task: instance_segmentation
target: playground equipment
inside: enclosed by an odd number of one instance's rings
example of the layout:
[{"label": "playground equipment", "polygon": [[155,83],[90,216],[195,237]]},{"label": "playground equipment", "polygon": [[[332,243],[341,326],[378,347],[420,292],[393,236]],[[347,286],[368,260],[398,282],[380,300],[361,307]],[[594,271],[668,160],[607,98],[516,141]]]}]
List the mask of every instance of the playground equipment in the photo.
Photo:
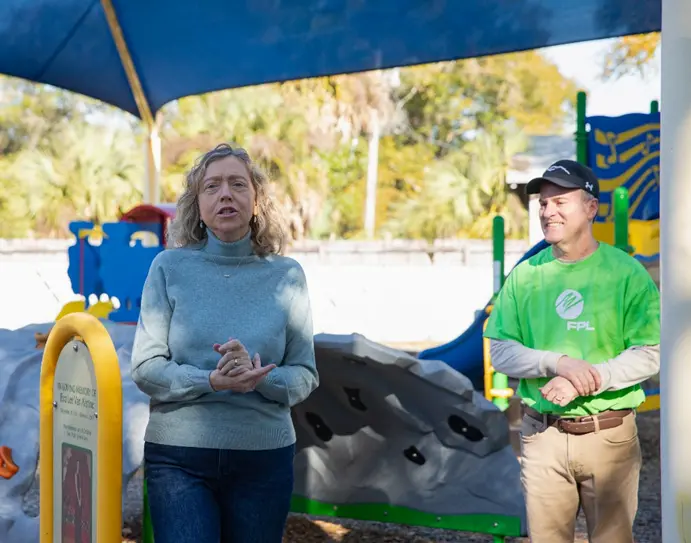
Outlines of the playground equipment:
[{"label": "playground equipment", "polygon": [[121,541],[122,517],[122,392],[120,367],[115,349],[107,331],[97,318],[86,313],[73,313],[56,322],[48,338],[41,367],[40,394],[40,470],[42,482],[40,497],[40,543],[66,539],[117,543]]},{"label": "playground equipment", "polygon": [[[520,489],[519,466],[509,440],[508,424],[502,412],[514,391],[508,389],[506,376],[493,374],[490,404],[465,376],[439,361],[424,362],[398,350],[384,347],[361,336],[316,335],[315,342],[321,376],[320,390],[293,411],[298,437],[296,461],[296,486],[291,508],[295,512],[386,522],[396,522],[491,534],[497,542],[508,536],[518,537],[526,534],[523,498]],[[69,249],[69,275],[74,291],[87,298],[107,296],[121,301],[117,308],[108,300],[94,303],[72,302],[60,313],[57,326],[62,328],[76,310],[85,318],[102,318],[122,354],[131,352],[143,284],[152,259],[165,248],[165,228],[175,212],[168,206],[138,206],[124,214],[118,222],[98,226],[82,221],[69,224],[76,241]],[[497,217],[495,227],[496,293],[504,282],[504,220]],[[143,542],[155,542],[144,483]],[[126,375],[130,359],[120,357],[121,372]],[[454,458],[454,468],[449,470],[448,458]],[[323,467],[330,473],[328,481],[324,480]],[[424,401],[434,394],[436,402]]]},{"label": "playground equipment", "polygon": [[518,462],[508,440],[508,423],[505,416],[476,392],[468,379],[439,361],[422,362],[414,357],[368,340],[360,335],[336,335],[320,334],[314,337],[320,372],[325,378],[313,395],[294,409],[298,438],[298,455],[296,461],[296,489],[293,510],[313,514],[420,525],[464,531],[494,534],[496,541],[526,533]]},{"label": "playground equipment", "polygon": [[[104,311],[109,319],[115,322],[135,323],[138,319],[141,291],[153,258],[166,247],[166,237],[168,225],[175,215],[175,207],[171,204],[154,205],[139,205],[124,213],[118,222],[97,226],[87,221],[77,221],[70,223],[69,227],[77,242],[68,249],[69,264],[68,275],[74,292],[84,297],[85,307],[91,307],[86,303],[92,296],[98,299],[104,294],[119,301],[119,307],[104,302],[98,315],[104,317]],[[76,303],[71,310],[78,311],[85,309]]]},{"label": "playground equipment", "polygon": [[2,446],[0,449],[0,477],[5,479],[9,479],[15,475],[19,470],[18,466],[14,462],[12,456],[12,449],[6,446]]},{"label": "playground equipment", "polygon": [[[422,360],[441,360],[470,379],[476,390],[483,390],[486,396],[491,396],[487,388],[491,382],[491,386],[500,390],[506,388],[504,378],[500,377],[488,379],[485,368],[492,373],[491,364],[486,360],[485,353],[488,349],[483,338],[483,331],[497,291],[495,283],[493,296],[482,310],[476,312],[475,318],[468,328],[458,337],[447,343],[421,351],[417,357]],[[519,260],[516,264],[517,265],[535,255],[549,245],[542,239],[528,250]],[[501,252],[501,260],[504,261],[504,251],[502,247]],[[495,400],[499,398],[492,396]],[[503,218],[498,217],[503,222]]]},{"label": "playground equipment", "polygon": [[[659,225],[660,209],[659,194],[660,172],[660,119],[659,104],[656,100],[651,103],[649,113],[633,113],[615,117],[586,115],[586,93],[580,92],[577,98],[576,152],[578,161],[591,167],[600,181],[601,189],[600,205],[594,226],[595,236],[601,241],[622,247],[623,243],[631,246],[630,253],[641,262],[648,264],[659,260]],[[624,188],[630,201],[624,205]],[[617,208],[621,218],[617,221]],[[622,220],[624,216],[628,216],[628,222]]]},{"label": "playground equipment", "polygon": [[[507,429],[503,413],[514,393],[506,376],[493,370],[487,344],[481,337],[495,297],[505,282],[504,219],[496,216],[493,227],[493,297],[463,334],[448,344],[424,351],[414,358],[355,336],[324,336],[315,340],[322,368],[332,366],[325,374],[319,393],[296,409],[302,475],[293,502],[293,510],[306,513],[391,522],[402,522],[493,534],[498,542],[505,536],[525,535],[521,500],[513,492],[520,488],[515,477],[518,467],[509,444],[499,436]],[[602,182],[602,201],[595,228],[597,238],[612,243],[647,263],[657,258],[656,223],[660,213],[655,201],[659,150],[653,131],[659,130],[659,113],[651,111],[653,118],[627,115],[622,118],[584,117],[585,98],[579,95],[579,122],[586,128],[576,134],[579,159],[591,159]],[[122,215],[119,222],[96,226],[88,222],[75,222],[69,226],[77,241],[69,250],[69,275],[74,291],[87,299],[104,294],[121,302],[118,308],[106,301],[67,308],[60,316],[84,309],[115,324],[133,324],[138,318],[141,290],[152,259],[165,248],[167,224],[175,213],[171,205],[138,206]],[[411,472],[409,464],[426,463],[418,445],[427,433],[411,434],[402,460],[390,446],[402,447],[401,437],[408,426],[433,427],[437,442],[424,444],[433,451],[452,448],[460,466],[480,474],[494,462],[492,454],[501,454],[510,471],[498,479],[509,486],[490,491],[461,470],[453,475],[450,487],[457,493],[436,501],[425,498],[424,486],[440,474],[431,469],[424,476]],[[446,415],[445,427],[438,422],[441,414],[429,413],[420,420],[421,406],[415,407],[414,394],[424,397],[423,390],[434,382],[430,375],[420,380],[425,368],[434,368],[449,381],[456,381],[455,393],[464,399],[451,401],[463,414]],[[384,481],[373,475],[383,469],[380,460],[370,465],[354,459],[346,467],[333,462],[354,446],[352,438],[365,428],[379,433],[381,446],[374,447],[389,466],[399,466],[399,472],[389,469]],[[363,397],[379,405],[378,417],[394,408],[396,435],[378,429],[377,422],[357,406],[368,403]],[[323,465],[328,465],[337,485],[322,485],[308,460],[316,454]],[[395,393],[370,389],[378,380],[356,375],[360,367],[388,376],[384,384],[396,388]],[[418,376],[413,393],[403,391],[396,377],[402,368]],[[345,396],[350,404],[347,413],[337,413],[333,398]],[[473,388],[495,405],[492,411],[479,407]],[[150,543],[153,536],[145,502],[144,537]],[[387,397],[406,398],[406,405],[386,406],[380,402]],[[521,258],[519,263],[547,247],[543,239]],[[450,505],[458,493],[469,492],[462,508]],[[638,152],[643,157],[622,174],[619,163],[634,161]],[[462,449],[483,461],[472,468]],[[347,472],[350,465],[355,486],[337,475]],[[411,500],[395,500],[393,496],[412,496]],[[403,488],[412,481],[422,486]],[[597,151],[606,144],[607,155]],[[480,504],[471,497],[483,496]],[[406,471],[408,478],[396,477]],[[626,143],[630,148],[617,148]],[[359,443],[366,443],[362,434]]]},{"label": "playground equipment", "polygon": [[[491,363],[490,348],[490,342],[489,338],[483,338],[484,380],[484,389],[485,397],[503,411],[509,407],[509,400],[514,394],[514,390],[508,387],[508,377],[494,370]],[[505,282],[504,266],[505,258],[505,240],[504,219],[500,215],[493,218],[493,267],[494,275],[492,304]],[[493,305],[488,305],[486,312],[487,318],[491,313]],[[486,328],[488,322],[488,317],[483,324],[483,333]]]},{"label": "playground equipment", "polygon": [[[593,228],[596,238],[625,250],[645,266],[659,285],[660,233],[660,119],[659,102],[651,101],[649,113],[633,113],[615,117],[586,115],[587,94],[581,91],[577,97],[577,159],[592,168],[600,181],[601,189],[600,206]],[[639,407],[639,411],[658,410],[660,405],[659,386],[656,378],[642,384],[646,394],[646,402]]]},{"label": "playground equipment", "polygon": [[[292,511],[316,515],[418,525],[491,534],[496,542],[526,534],[524,504],[520,486],[520,467],[509,441],[508,423],[504,414],[477,392],[468,379],[441,361],[422,362],[406,352],[388,348],[359,335],[315,335],[315,349],[322,379],[318,390],[293,410],[297,438]],[[97,451],[93,455],[93,475],[105,470],[109,479],[92,492],[92,497],[113,488],[120,492],[137,473],[143,458],[143,436],[148,417],[148,399],[128,377],[135,327],[82,313],[67,315],[56,323],[35,324],[15,331],[0,330],[0,364],[5,369],[0,376],[0,432],[4,445],[12,445],[18,473],[9,480],[0,479],[0,542],[19,543],[38,540],[39,519],[29,513],[29,489],[36,484],[36,464],[40,462],[41,488],[52,489],[51,472],[56,478],[61,471],[49,468],[66,439],[59,437],[61,409],[72,409],[69,398],[60,398],[61,389],[75,389],[76,396],[96,388],[96,393],[82,409],[95,416],[80,426],[90,428],[97,444],[75,445]],[[141,505],[112,496],[109,501],[94,500],[95,507],[109,502],[110,526],[120,526],[115,517],[130,519],[141,514]],[[35,333],[50,331],[44,353],[33,344]],[[155,541],[150,522],[144,516],[145,542]],[[112,400],[121,385],[122,405],[118,408]],[[59,520],[58,501],[53,501],[53,521]],[[71,483],[77,470],[74,463],[68,466]],[[41,501],[41,513],[52,508]],[[42,525],[51,523],[48,516],[39,520]],[[35,406],[40,398],[40,418]],[[93,341],[97,333],[103,343]],[[94,374],[88,373],[90,359]],[[40,492],[41,500],[51,499]],[[100,425],[94,434],[92,424]]]}]

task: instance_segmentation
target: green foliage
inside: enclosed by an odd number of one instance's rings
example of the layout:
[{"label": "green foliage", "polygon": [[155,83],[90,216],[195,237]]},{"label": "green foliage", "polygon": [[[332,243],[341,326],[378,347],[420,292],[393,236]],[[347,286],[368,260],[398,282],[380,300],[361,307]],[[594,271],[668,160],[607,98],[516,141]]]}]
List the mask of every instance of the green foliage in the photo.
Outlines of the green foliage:
[{"label": "green foliage", "polygon": [[[525,149],[526,139],[519,133],[500,134],[482,131],[471,141],[466,143],[463,148],[446,155],[444,159],[434,161],[425,170],[423,181],[418,193],[394,205],[393,216],[388,225],[388,230],[394,235],[402,237],[421,237],[431,241],[435,239],[453,237],[491,237],[491,218],[497,213],[507,214],[509,199],[506,189],[505,173],[511,156]],[[510,213],[506,218],[507,237],[524,236],[527,228],[525,213],[518,217]]]},{"label": "green foliage", "polygon": [[[490,237],[493,214],[505,214],[508,236],[524,236],[527,225],[524,208],[508,195],[505,179],[511,156],[524,149],[528,135],[560,132],[572,113],[577,89],[536,51],[509,55],[342,76],[318,78],[190,96],[170,104],[159,113],[162,154],[161,188],[163,201],[174,201],[184,187],[186,171],[199,155],[222,141],[244,146],[273,179],[273,196],[286,214],[294,238],[363,237],[369,143],[373,128],[379,125],[376,208],[376,233],[419,238],[466,236]],[[0,237],[65,236],[69,220],[109,221],[140,200],[144,174],[143,131],[127,114],[65,91],[1,77],[0,88]]]}]

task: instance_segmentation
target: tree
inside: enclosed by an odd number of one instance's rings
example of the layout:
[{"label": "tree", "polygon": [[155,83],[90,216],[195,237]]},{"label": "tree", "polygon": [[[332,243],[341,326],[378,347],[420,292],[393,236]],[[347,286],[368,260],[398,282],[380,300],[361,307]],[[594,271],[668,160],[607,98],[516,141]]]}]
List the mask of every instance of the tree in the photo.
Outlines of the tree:
[{"label": "tree", "polygon": [[645,76],[657,51],[660,44],[660,32],[628,36],[617,39],[607,51],[602,65],[601,78],[606,79],[617,79],[623,76],[636,73],[641,76]]},{"label": "tree", "polygon": [[527,228],[525,210],[510,199],[506,189],[506,174],[510,158],[525,149],[526,139],[520,132],[508,128],[503,131],[482,131],[460,149],[448,154],[444,159],[433,162],[426,168],[423,182],[416,195],[392,206],[393,215],[386,229],[395,236],[426,239],[430,242],[438,238],[463,237],[476,237],[485,238],[491,236],[493,216],[499,213],[505,214],[506,234],[510,237],[524,236]]},{"label": "tree", "polygon": [[19,231],[27,229],[27,218],[35,234],[48,237],[68,235],[68,222],[76,219],[89,220],[99,223],[116,220],[120,213],[141,200],[142,161],[135,151],[134,142],[129,134],[119,130],[82,122],[74,122],[52,133],[35,148],[27,148],[14,155],[11,162],[6,159],[7,167],[0,178],[0,185],[13,197],[6,199],[4,207],[0,200],[0,213],[12,216],[17,220],[17,210],[21,209],[24,220],[19,221]]},{"label": "tree", "polygon": [[512,119],[527,134],[539,135],[560,132],[565,121],[574,112],[577,89],[575,82],[563,76],[555,65],[536,51],[525,52],[452,62],[438,63],[415,68],[408,68],[401,71],[402,84],[398,91],[400,95],[408,95],[406,110],[410,125],[409,137],[425,140],[438,146],[440,156],[458,147],[468,135],[479,129],[491,129],[492,125]]},{"label": "tree", "polygon": [[[536,52],[523,53],[340,76],[323,77],[230,90],[183,98],[166,106],[160,114],[163,158],[161,175],[162,201],[175,201],[183,188],[185,174],[198,156],[223,141],[244,146],[271,176],[273,196],[287,217],[293,238],[361,237],[363,230],[371,121],[376,118],[381,127],[376,168],[376,233],[391,231],[395,222],[398,235],[425,236],[429,226],[419,226],[420,218],[431,209],[442,210],[452,228],[438,230],[439,235],[489,235],[485,219],[498,212],[514,217],[510,232],[520,232],[521,211],[507,195],[502,173],[512,149],[508,127],[523,135],[559,132],[573,109],[576,92],[574,84],[560,74],[557,68]],[[117,219],[118,212],[141,199],[143,159],[142,131],[137,129],[131,116],[69,92],[0,77],[0,93],[7,106],[0,109],[0,236],[65,235],[69,219],[83,218],[101,221]],[[443,194],[453,200],[454,210],[443,211]]]}]

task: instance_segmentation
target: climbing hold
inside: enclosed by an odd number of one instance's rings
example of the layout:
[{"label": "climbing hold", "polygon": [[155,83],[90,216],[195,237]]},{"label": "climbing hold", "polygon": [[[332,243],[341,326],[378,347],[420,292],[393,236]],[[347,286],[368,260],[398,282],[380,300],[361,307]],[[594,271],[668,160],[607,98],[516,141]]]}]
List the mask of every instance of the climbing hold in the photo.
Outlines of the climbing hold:
[{"label": "climbing hold", "polygon": [[352,407],[357,410],[366,412],[367,408],[360,398],[360,390],[358,389],[344,387],[344,391],[348,397],[349,402]]},{"label": "climbing hold", "polygon": [[327,442],[331,440],[333,436],[333,432],[324,422],[319,415],[312,412],[305,413],[305,418],[309,424],[313,427],[315,433],[320,440]]},{"label": "climbing hold", "polygon": [[404,450],[404,454],[406,458],[415,463],[419,465],[423,465],[426,463],[426,459],[416,447],[412,446]]},{"label": "climbing hold", "polygon": [[480,430],[470,425],[461,417],[457,415],[451,415],[448,420],[448,424],[453,431],[463,436],[470,441],[475,442],[481,441],[485,437]]},{"label": "climbing hold", "polygon": [[7,479],[9,479],[15,475],[19,470],[18,466],[13,462],[12,455],[12,450],[6,446],[2,446],[0,449],[0,477]]}]

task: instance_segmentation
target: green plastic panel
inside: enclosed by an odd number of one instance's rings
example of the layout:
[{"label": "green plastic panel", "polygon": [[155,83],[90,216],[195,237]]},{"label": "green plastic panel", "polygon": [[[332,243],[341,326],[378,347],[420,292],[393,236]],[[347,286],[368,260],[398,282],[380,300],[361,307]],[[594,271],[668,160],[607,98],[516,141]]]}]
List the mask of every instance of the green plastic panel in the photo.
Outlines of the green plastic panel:
[{"label": "green plastic panel", "polygon": [[402,507],[392,506],[384,504],[350,504],[336,505],[324,503],[297,496],[293,496],[291,507],[292,512],[318,516],[326,516],[357,520],[373,521],[416,526],[421,526],[449,530],[488,534],[513,537],[522,537],[528,535],[521,532],[521,523],[518,517],[480,514],[476,515],[436,515]]}]

